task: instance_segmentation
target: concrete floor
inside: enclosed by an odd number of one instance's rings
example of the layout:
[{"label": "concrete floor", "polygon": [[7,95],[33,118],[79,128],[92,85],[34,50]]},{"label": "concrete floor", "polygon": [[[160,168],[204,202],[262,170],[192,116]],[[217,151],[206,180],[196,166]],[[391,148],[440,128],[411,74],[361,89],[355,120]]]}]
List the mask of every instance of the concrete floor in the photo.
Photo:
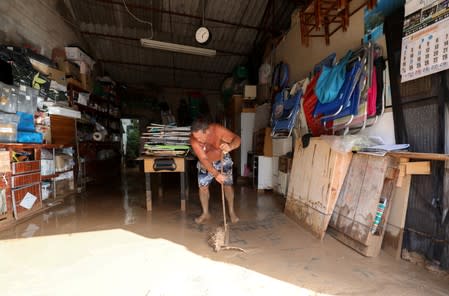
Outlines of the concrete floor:
[{"label": "concrete floor", "polygon": [[215,228],[222,216],[219,186],[212,187],[212,212],[215,218],[207,225],[198,226],[192,221],[200,212],[198,197],[194,189],[185,214],[179,210],[179,199],[176,179],[164,178],[165,190],[163,199],[154,198],[152,213],[144,209],[144,180],[142,174],[134,172],[106,186],[89,188],[88,192],[76,198],[68,199],[63,204],[18,225],[14,228],[0,233],[0,273],[1,295],[275,295],[449,295],[449,278],[445,275],[432,273],[423,268],[402,260],[397,261],[383,253],[377,258],[365,258],[328,235],[320,242],[283,215],[283,199],[270,193],[259,193],[248,187],[236,187],[237,211],[242,221],[231,227],[231,244],[247,249],[247,254],[234,251],[213,252],[206,242],[207,233]]}]

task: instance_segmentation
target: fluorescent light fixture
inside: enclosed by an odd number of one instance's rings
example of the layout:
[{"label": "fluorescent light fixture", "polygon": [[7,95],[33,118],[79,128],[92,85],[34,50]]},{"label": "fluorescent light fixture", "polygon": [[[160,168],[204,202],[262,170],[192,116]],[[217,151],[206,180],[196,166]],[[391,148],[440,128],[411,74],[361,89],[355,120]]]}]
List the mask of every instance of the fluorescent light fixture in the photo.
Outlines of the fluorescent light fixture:
[{"label": "fluorescent light fixture", "polygon": [[172,43],[157,41],[155,40],[142,38],[140,41],[142,46],[145,47],[161,50],[171,51],[174,52],[190,54],[206,56],[216,56],[216,50],[204,48],[196,47]]}]

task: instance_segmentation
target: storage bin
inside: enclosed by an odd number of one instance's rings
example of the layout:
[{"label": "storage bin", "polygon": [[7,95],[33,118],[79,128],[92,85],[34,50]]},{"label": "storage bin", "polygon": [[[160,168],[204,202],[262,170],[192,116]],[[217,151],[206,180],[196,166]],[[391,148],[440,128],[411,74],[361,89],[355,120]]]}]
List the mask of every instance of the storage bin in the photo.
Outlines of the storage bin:
[{"label": "storage bin", "polygon": [[18,131],[17,134],[17,142],[22,143],[39,143],[39,144],[43,142],[43,136],[41,133],[37,132],[30,132]]},{"label": "storage bin", "polygon": [[44,176],[49,176],[55,174],[55,170],[54,161],[53,159],[42,159],[41,162],[41,175]]},{"label": "storage bin", "polygon": [[21,85],[18,92],[17,99],[17,111],[20,112],[32,114],[37,110],[37,102],[38,90],[22,85]]},{"label": "storage bin", "polygon": [[14,94],[14,97],[11,92],[11,88],[7,85],[1,82],[0,83],[0,111],[2,111],[8,113],[16,113],[17,111],[17,98]]},{"label": "storage bin", "polygon": [[53,191],[51,187],[51,183],[49,182],[42,182],[41,186],[42,200],[46,200],[47,199],[51,196]]},{"label": "storage bin", "polygon": [[2,113],[0,111],[0,142],[7,143],[16,142],[17,134],[17,129],[19,118],[16,114],[12,114]]}]

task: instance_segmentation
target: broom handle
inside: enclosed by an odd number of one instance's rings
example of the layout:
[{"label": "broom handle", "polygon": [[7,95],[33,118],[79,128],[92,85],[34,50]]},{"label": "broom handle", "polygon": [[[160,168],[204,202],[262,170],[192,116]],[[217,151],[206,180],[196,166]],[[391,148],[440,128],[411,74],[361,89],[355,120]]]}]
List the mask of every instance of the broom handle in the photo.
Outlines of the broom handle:
[{"label": "broom handle", "polygon": [[[225,206],[224,186],[224,183],[222,183],[221,186],[222,203],[223,211],[223,215],[224,225],[225,233],[227,230],[226,211]],[[222,150],[221,155],[221,172],[219,173],[223,174],[223,166],[224,154]]]}]

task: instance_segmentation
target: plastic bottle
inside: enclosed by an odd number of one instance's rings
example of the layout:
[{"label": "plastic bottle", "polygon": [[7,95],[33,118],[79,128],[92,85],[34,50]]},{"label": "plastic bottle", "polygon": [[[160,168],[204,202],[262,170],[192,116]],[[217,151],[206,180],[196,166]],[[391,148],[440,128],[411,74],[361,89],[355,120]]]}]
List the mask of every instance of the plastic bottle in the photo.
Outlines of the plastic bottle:
[{"label": "plastic bottle", "polygon": [[378,205],[376,212],[376,214],[371,231],[373,235],[374,234],[375,234],[377,230],[383,215],[385,209],[387,204],[387,199],[385,198],[381,198]]}]

